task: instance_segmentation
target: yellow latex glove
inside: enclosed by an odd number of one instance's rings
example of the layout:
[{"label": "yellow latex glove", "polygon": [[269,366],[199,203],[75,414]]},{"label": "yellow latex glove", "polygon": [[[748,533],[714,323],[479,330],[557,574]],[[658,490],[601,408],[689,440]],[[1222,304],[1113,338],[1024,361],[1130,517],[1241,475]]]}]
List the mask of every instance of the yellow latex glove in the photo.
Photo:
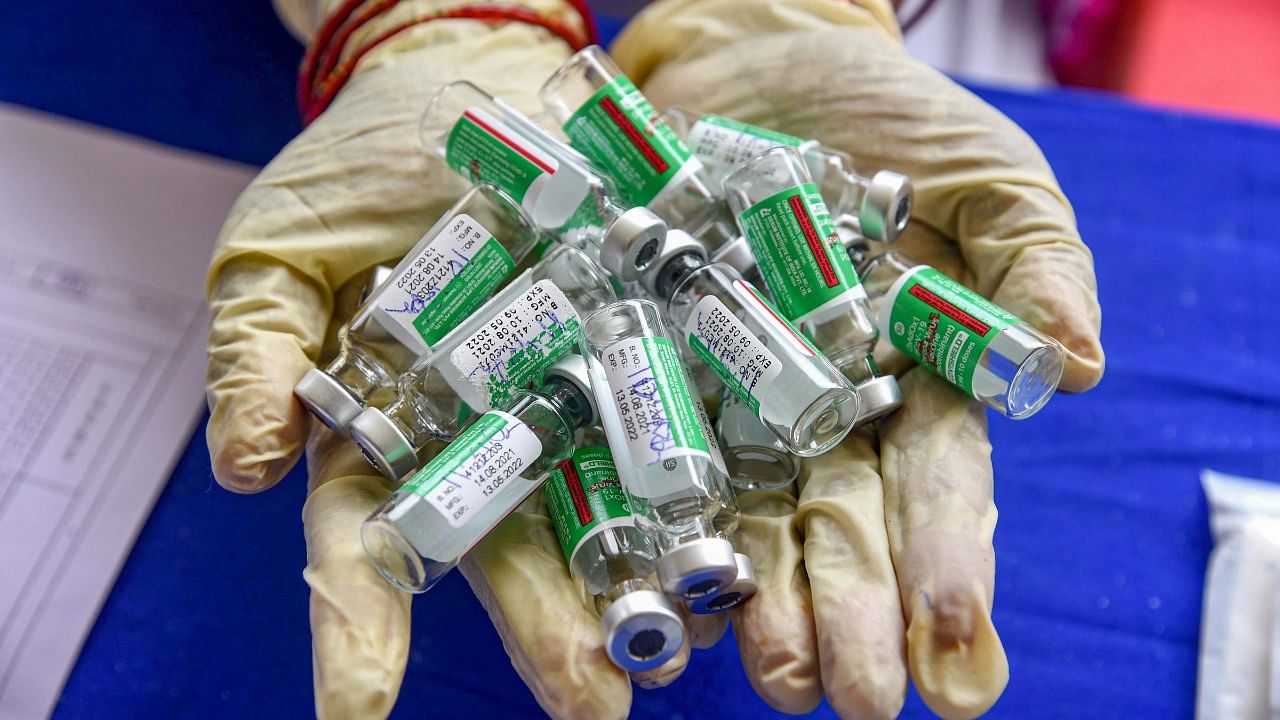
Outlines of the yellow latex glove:
[{"label": "yellow latex glove", "polygon": [[[209,290],[213,319],[209,337],[208,397],[212,413],[207,432],[215,476],[226,489],[248,493],[268,489],[292,467],[306,445],[310,495],[302,512],[309,556],[304,576],[310,587],[316,710],[324,718],[385,716],[395,702],[407,659],[411,599],[382,580],[367,560],[358,535],[361,522],[390,494],[390,488],[361,458],[354,447],[312,421],[293,396],[293,386],[308,369],[333,357],[336,329],[351,316],[370,267],[397,260],[463,192],[467,185],[419,144],[416,124],[429,99],[444,83],[467,78],[529,112],[537,111],[536,89],[571,53],[566,44],[539,27],[514,23],[496,26],[467,19],[421,24],[369,52],[331,106],[268,165],[237,202],[223,230],[211,264]],[[544,512],[535,505],[514,514],[464,562],[462,570],[494,622],[514,664],[542,707],[555,717],[602,718],[626,716],[631,700],[630,678],[606,659],[597,617],[585,610]],[[353,36],[348,53],[410,17],[460,3],[416,0],[403,3]],[[291,28],[306,41],[336,2],[294,2],[280,8]],[[648,685],[664,684],[680,674],[688,651],[636,681]],[[561,0],[532,0],[524,4],[573,24],[578,16]]]},{"label": "yellow latex glove", "polygon": [[[913,224],[895,249],[950,274],[1061,341],[1069,353],[1061,389],[1082,392],[1098,382],[1103,372],[1099,309],[1091,255],[1078,236],[1073,214],[1038,148],[1015,124],[967,91],[906,55],[887,0],[665,0],[652,5],[632,22],[613,47],[616,60],[658,108],[677,105],[726,115],[811,139],[850,153],[863,173],[885,168],[908,174],[916,187]],[[946,718],[977,717],[996,701],[1008,681],[1007,660],[990,618],[994,579],[992,472],[984,409],[941,380],[882,347],[882,367],[900,371],[905,407],[874,430],[855,432],[835,451],[806,463],[799,492],[743,492],[738,548],[753,556],[761,587],[756,597],[736,611],[734,626],[747,675],[765,701],[784,712],[805,713],[826,697],[842,717],[894,717],[901,709],[909,676],[931,709]]]}]

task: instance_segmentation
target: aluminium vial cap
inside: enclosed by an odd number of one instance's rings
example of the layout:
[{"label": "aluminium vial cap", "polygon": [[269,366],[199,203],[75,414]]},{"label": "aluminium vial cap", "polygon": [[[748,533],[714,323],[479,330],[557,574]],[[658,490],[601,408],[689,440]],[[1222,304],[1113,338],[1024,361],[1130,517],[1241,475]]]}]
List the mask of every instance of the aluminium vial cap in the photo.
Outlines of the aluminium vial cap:
[{"label": "aluminium vial cap", "polygon": [[691,601],[714,595],[736,579],[738,570],[733,546],[729,541],[719,538],[702,538],[677,545],[663,554],[657,564],[657,575],[664,593]]},{"label": "aluminium vial cap", "polygon": [[615,219],[604,232],[600,248],[600,258],[602,266],[611,273],[628,282],[638,280],[661,253],[668,231],[667,223],[646,207],[635,207],[624,212]]},{"label": "aluminium vial cap", "polygon": [[737,564],[737,576],[734,581],[715,595],[688,603],[689,610],[696,614],[713,614],[727,611],[744,603],[758,592],[758,583],[754,565],[750,557],[743,553],[734,553]]},{"label": "aluminium vial cap", "polygon": [[645,290],[656,297],[663,295],[659,291],[664,273],[669,270],[668,266],[670,261],[681,255],[692,254],[698,257],[701,261],[705,262],[707,258],[706,246],[699,240],[689,233],[681,229],[673,228],[667,234],[661,251],[648,266],[643,274],[639,279]]},{"label": "aluminium vial cap", "polygon": [[344,385],[332,376],[317,368],[312,368],[305,373],[295,386],[294,392],[303,405],[329,428],[342,435],[348,434],[348,427],[363,410],[363,403]]},{"label": "aluminium vial cap", "polygon": [[746,275],[757,269],[757,261],[744,235],[739,234],[716,249],[711,258],[711,262],[725,264],[735,269],[739,274]]},{"label": "aluminium vial cap", "polygon": [[418,464],[418,460],[414,446],[397,425],[380,410],[375,408],[370,408],[363,411],[350,425],[350,435],[359,446],[366,459],[387,478],[397,480],[415,470]]},{"label": "aluminium vial cap", "polygon": [[903,403],[903,398],[901,390],[895,378],[891,375],[880,375],[866,379],[855,387],[861,403],[859,416],[854,426],[859,426],[877,421],[898,409]]},{"label": "aluminium vial cap", "polygon": [[593,425],[599,422],[600,415],[594,394],[591,388],[590,377],[586,362],[580,354],[575,352],[564,355],[549,367],[545,372],[546,378],[557,378],[573,385],[586,399],[589,405],[590,418],[586,420],[585,425]]},{"label": "aluminium vial cap", "polygon": [[629,672],[647,671],[661,666],[678,652],[684,642],[685,630],[683,619],[670,601],[663,594],[653,590],[638,590],[621,596],[611,604],[601,618],[606,651],[615,665]]},{"label": "aluminium vial cap", "polygon": [[913,191],[911,182],[907,176],[887,170],[881,170],[872,177],[869,183],[859,211],[859,219],[863,235],[872,240],[887,242],[894,242],[905,229],[909,221],[912,207]]}]

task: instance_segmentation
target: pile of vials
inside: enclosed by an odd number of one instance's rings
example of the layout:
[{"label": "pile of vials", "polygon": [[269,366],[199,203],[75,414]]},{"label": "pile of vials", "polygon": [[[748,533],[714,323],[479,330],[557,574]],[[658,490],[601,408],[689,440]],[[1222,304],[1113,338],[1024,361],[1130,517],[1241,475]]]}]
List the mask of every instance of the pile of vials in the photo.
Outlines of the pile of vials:
[{"label": "pile of vials", "polygon": [[[370,560],[388,580],[407,591],[426,591],[531,494],[542,489],[571,575],[601,618],[606,648],[615,664],[632,671],[658,667],[678,651],[686,632],[682,612],[718,613],[748,601],[756,589],[751,559],[733,548],[738,490],[785,487],[797,479],[800,458],[823,455],[855,428],[890,414],[903,403],[895,378],[880,373],[871,355],[879,336],[965,393],[1012,418],[1028,417],[1044,405],[1058,385],[1065,357],[1056,342],[950,278],[875,245],[894,241],[910,219],[912,193],[908,178],[886,170],[860,177],[848,156],[818,143],[718,116],[673,108],[660,115],[599,47],[589,47],[573,56],[538,92],[545,111],[531,118],[468,81],[449,84],[432,99],[421,120],[422,141],[473,186],[392,269],[379,274],[362,308],[342,331],[339,357],[301,379],[295,393],[329,428],[350,436],[385,477],[402,482],[392,498],[366,521],[361,535]],[[438,441],[449,445],[424,464],[424,449]],[[717,421],[711,421],[702,398],[718,399]]]}]

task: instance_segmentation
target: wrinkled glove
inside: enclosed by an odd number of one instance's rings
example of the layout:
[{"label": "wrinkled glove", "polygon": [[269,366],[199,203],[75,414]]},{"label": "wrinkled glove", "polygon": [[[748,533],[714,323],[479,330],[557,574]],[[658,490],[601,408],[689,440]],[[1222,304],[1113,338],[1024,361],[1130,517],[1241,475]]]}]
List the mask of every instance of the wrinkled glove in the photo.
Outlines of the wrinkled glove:
[{"label": "wrinkled glove", "polygon": [[[1098,383],[1104,368],[1092,257],[1079,238],[1071,209],[1037,147],[1018,127],[984,102],[905,54],[888,0],[662,0],[641,13],[615,43],[613,56],[658,108],[676,105],[722,114],[821,142],[851,154],[859,172],[891,169],[911,176],[916,191],[913,225],[895,248],[964,282],[1065,344],[1068,359],[1061,389],[1081,392]],[[909,676],[930,708],[946,718],[976,717],[993,705],[1008,681],[1007,659],[990,618],[994,578],[992,469],[984,408],[881,343],[881,367],[899,371],[905,405],[873,430],[856,431],[835,451],[807,462],[798,491],[758,491],[739,494],[743,516],[737,543],[755,562],[761,586],[758,595],[735,612],[735,631],[746,672],[760,696],[780,711],[806,713],[825,697],[842,717],[895,717],[902,707]]]},{"label": "wrinkled glove", "polygon": [[[304,576],[310,586],[316,709],[319,717],[385,717],[394,703],[407,661],[410,599],[383,580],[366,559],[359,537],[360,524],[392,491],[360,457],[354,446],[312,421],[293,395],[294,384],[310,368],[334,356],[336,329],[352,315],[371,266],[397,261],[468,186],[419,145],[416,126],[429,98],[445,83],[468,78],[527,112],[537,111],[536,89],[571,54],[567,44],[540,27],[515,23],[493,25],[471,20],[438,20],[399,33],[364,56],[330,107],[268,165],[237,202],[222,232],[211,265],[208,287],[213,316],[209,339],[208,398],[212,413],[207,432],[215,476],[222,486],[238,492],[258,492],[278,482],[307,447],[310,495],[302,512],[309,557]],[[463,572],[491,616],[514,663],[542,707],[557,717],[622,717],[629,711],[630,679],[607,660],[597,618],[587,611],[566,569],[549,521],[536,503],[515,514],[463,563]],[[415,0],[401,3],[350,38],[347,56],[411,17],[461,3]],[[279,8],[290,28],[307,41],[337,1],[298,0]],[[670,682],[684,666],[688,651],[637,681],[652,685]],[[579,20],[560,0],[523,2],[568,24]]]}]

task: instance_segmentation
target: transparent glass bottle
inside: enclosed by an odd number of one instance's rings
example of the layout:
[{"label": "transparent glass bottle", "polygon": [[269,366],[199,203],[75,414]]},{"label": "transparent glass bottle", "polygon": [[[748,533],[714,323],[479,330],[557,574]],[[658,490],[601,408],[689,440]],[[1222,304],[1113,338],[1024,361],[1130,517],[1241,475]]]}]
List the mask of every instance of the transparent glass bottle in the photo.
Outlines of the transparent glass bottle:
[{"label": "transparent glass bottle", "polygon": [[540,228],[586,250],[609,271],[625,281],[637,276],[661,249],[667,225],[648,208],[626,205],[621,201],[611,179],[601,174],[579,153],[507,103],[487,93],[468,81],[457,81],[444,86],[430,101],[418,127],[425,147],[433,148],[455,171],[473,182],[483,181],[496,184],[518,201]]},{"label": "transparent glass bottle", "polygon": [[540,233],[520,207],[506,193],[492,185],[480,184],[467,191],[428,231],[394,268],[389,278],[375,290],[350,321],[339,330],[339,354],[323,369],[311,368],[295,386],[295,394],[306,407],[331,429],[343,433],[365,404],[377,404],[389,397],[398,376],[418,359],[432,354],[441,339],[506,283],[516,267],[539,241]]},{"label": "transparent glass bottle", "polygon": [[521,391],[507,407],[482,414],[449,445],[402,486],[361,525],[361,539],[368,558],[381,574],[394,585],[410,593],[427,591],[469,551],[538,488],[559,463],[572,454],[576,430],[598,421],[583,359],[577,354],[563,357],[549,371],[541,391]]},{"label": "transparent glass bottle", "polygon": [[726,195],[771,294],[786,319],[799,326],[834,365],[856,384],[862,405],[858,424],[869,423],[901,406],[901,394],[892,376],[880,376],[871,355],[879,335],[868,310],[866,295],[819,192],[812,181],[802,158],[794,148],[782,146],[759,152],[733,170],[724,181]]},{"label": "transparent glass bottle", "polygon": [[537,384],[553,361],[577,348],[582,318],[616,299],[612,284],[603,270],[580,250],[560,244],[441,343],[434,357],[416,364],[400,376],[396,397],[383,408],[367,408],[350,425],[350,434],[374,466],[392,480],[402,477],[418,467],[417,453],[432,440],[450,441],[471,412],[506,405],[520,389]]},{"label": "transparent glass bottle", "polygon": [[1060,343],[958,282],[927,265],[917,264],[897,253],[884,253],[866,261],[859,269],[869,293],[880,302],[876,322],[895,348],[947,380],[952,385],[1013,420],[1030,417],[1044,406],[1055,392],[1064,371],[1065,355]]},{"label": "transparent glass bottle", "polygon": [[716,427],[717,438],[724,458],[730,481],[736,490],[780,489],[793,483],[799,475],[800,462],[771,430],[765,426],[751,409],[726,388],[722,395]]},{"label": "transparent glass bottle", "polygon": [[685,229],[714,248],[737,233],[716,190],[702,172],[701,164],[671,129],[661,122],[650,103],[599,46],[590,46],[573,55],[540,89],[539,96],[546,110],[562,127],[572,146],[613,178],[624,200],[632,206],[647,206],[671,226]]},{"label": "transparent glass bottle", "polygon": [[576,450],[553,471],[544,486],[545,502],[572,577],[581,584],[591,600],[591,607],[601,618],[606,650],[613,663],[628,671],[642,671],[659,667],[677,653],[684,639],[684,622],[672,603],[646,579],[655,569],[657,551],[650,537],[637,528],[602,432],[588,427]]},{"label": "transparent glass bottle", "polygon": [[739,397],[792,453],[809,457],[828,451],[848,433],[859,416],[859,398],[850,383],[796,329],[780,317],[738,273],[727,265],[707,264],[705,246],[683,231],[672,229],[663,253],[644,277],[647,292],[667,305],[668,316],[687,340],[694,353]]},{"label": "transparent glass bottle", "polygon": [[914,191],[907,176],[887,170],[877,171],[870,179],[853,171],[852,158],[846,153],[825,147],[816,140],[802,138],[713,114],[704,114],[678,107],[670,107],[659,118],[672,128],[702,163],[713,187],[720,187],[729,172],[756,153],[778,146],[793,147],[800,153],[828,205],[832,215],[850,214],[856,218],[863,234],[871,240],[889,242],[896,240],[909,222]]},{"label": "transparent glass bottle", "polygon": [[667,594],[691,600],[715,594],[735,579],[737,574],[733,545],[726,539],[737,525],[737,508],[700,399],[691,390],[691,381],[654,303],[646,300],[621,300],[590,315],[583,327],[583,346],[604,429],[638,525],[657,539],[660,553],[657,569],[660,585]]}]

